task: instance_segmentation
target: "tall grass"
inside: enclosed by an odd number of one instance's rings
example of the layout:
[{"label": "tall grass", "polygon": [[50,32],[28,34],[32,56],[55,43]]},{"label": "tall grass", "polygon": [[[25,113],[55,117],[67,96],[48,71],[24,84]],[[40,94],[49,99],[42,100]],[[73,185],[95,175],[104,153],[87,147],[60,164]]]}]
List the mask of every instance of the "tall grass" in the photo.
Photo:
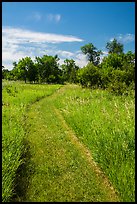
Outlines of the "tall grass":
[{"label": "tall grass", "polygon": [[91,151],[95,160],[106,174],[109,178],[111,182],[121,198],[121,201],[135,201],[135,135],[134,126],[135,120],[134,93],[129,96],[115,96],[104,90],[95,90],[83,89],[77,86],[71,85],[65,89],[56,101],[56,106],[61,110],[63,115],[65,119],[73,129],[79,138]]},{"label": "tall grass", "polygon": [[[135,118],[134,95],[122,96],[116,96],[104,90],[98,90],[83,89],[76,85],[65,85],[58,93],[52,102],[57,108],[59,108],[65,119],[75,132],[80,141],[84,143],[91,151],[94,159],[106,174],[117,191],[122,201],[135,201],[135,150],[135,130],[134,132]],[[11,83],[4,81],[2,93],[2,167],[2,202],[8,202],[13,195],[14,183],[14,179],[18,168],[22,162],[21,155],[25,148],[23,144],[23,139],[25,136],[27,130],[25,129],[26,125],[27,109],[32,103],[52,94],[56,90],[61,86],[59,85],[44,85],[26,84],[18,82],[13,82]],[[54,124],[54,122],[51,117],[52,124]],[[33,111],[33,115],[35,115],[35,111]],[[52,131],[56,136],[56,132]]]},{"label": "tall grass", "polygon": [[54,99],[60,94],[61,88],[57,93],[50,97],[42,99],[41,101],[32,105],[28,112],[27,124],[28,128],[28,133],[26,136],[27,143],[30,145],[29,152],[30,158],[25,167],[22,168],[18,175],[20,175],[19,180],[18,190],[16,196],[15,202],[68,202],[99,201],[119,201],[119,198],[106,182],[101,174],[96,173],[94,164],[89,162],[89,159],[83,145],[82,146],[75,140],[75,136],[71,130],[67,125],[59,111],[54,107]]},{"label": "tall grass", "polygon": [[25,135],[25,122],[27,107],[36,101],[43,97],[50,95],[57,89],[61,86],[59,85],[51,85],[53,86],[45,85],[40,85],[26,84],[18,82],[13,82],[3,81],[2,86],[2,142],[2,201],[4,202],[8,202],[13,195],[14,185],[14,181],[16,173],[16,172],[22,161],[21,156],[23,152],[25,147],[23,145],[23,139]]}]

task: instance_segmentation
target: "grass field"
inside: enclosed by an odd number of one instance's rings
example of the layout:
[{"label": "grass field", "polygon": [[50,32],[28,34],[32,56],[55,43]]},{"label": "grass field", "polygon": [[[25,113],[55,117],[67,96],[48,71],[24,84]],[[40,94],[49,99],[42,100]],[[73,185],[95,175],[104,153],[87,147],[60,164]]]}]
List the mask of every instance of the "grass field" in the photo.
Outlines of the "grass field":
[{"label": "grass field", "polygon": [[135,122],[134,113],[135,109],[134,104],[134,95],[126,96],[115,96],[103,90],[95,90],[83,89],[76,85],[46,85],[26,84],[14,82],[13,83],[3,82],[2,111],[2,144],[3,148],[2,153],[2,195],[3,201],[54,201],[52,202],[61,201],[96,201],[100,202],[107,201],[135,201],[135,157],[134,153],[135,149],[135,138],[134,128]]},{"label": "grass field", "polygon": [[86,145],[91,151],[94,159],[105,173],[119,194],[122,201],[134,201],[135,197],[135,105],[134,96],[115,96],[104,90],[93,90],[83,89],[78,86],[70,85],[64,89],[56,101],[56,106],[59,108],[68,124],[72,127],[80,141]]},{"label": "grass field", "polygon": [[31,85],[29,84],[25,85],[24,83],[3,81],[2,86],[3,87],[2,94],[2,200],[6,202],[7,200],[8,202],[10,198],[13,194],[14,185],[13,182],[15,178],[16,174],[16,172],[21,163],[22,162],[21,157],[24,151],[24,146],[23,142],[25,137],[26,131],[25,127],[26,125],[27,108],[33,103],[48,95],[52,94],[54,91],[60,87],[60,85],[55,85],[51,86],[45,85]]}]

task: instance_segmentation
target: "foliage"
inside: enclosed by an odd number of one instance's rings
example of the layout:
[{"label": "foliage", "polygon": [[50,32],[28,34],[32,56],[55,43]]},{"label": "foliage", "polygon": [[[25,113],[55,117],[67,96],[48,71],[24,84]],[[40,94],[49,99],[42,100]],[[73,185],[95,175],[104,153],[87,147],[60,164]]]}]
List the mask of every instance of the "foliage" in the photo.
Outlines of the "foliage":
[{"label": "foliage", "polygon": [[100,55],[102,54],[101,50],[97,50],[97,49],[92,43],[88,43],[90,44],[87,44],[81,47],[82,52],[86,55],[87,55],[89,62],[91,62],[95,65],[98,65],[100,61]]},{"label": "foliage", "polygon": [[[34,66],[33,62],[30,57],[24,57],[26,58],[22,58],[21,61],[20,59],[17,65],[14,69],[15,69],[17,77],[19,80],[24,80],[26,84],[26,81],[27,79],[32,80],[29,78],[30,76],[30,73],[32,73],[31,69],[32,70]],[[31,76],[32,78],[33,76],[33,75]]]},{"label": "foliage", "polygon": [[72,59],[68,59],[64,60],[64,65],[63,63],[61,67],[62,69],[62,76],[65,82],[66,81],[72,83],[76,83],[76,75],[79,68],[75,63],[76,62]]},{"label": "foliage", "polygon": [[9,79],[9,72],[11,72],[7,69],[2,69],[2,79]]},{"label": "foliage", "polygon": [[36,57],[35,59],[36,63],[35,66],[36,64],[37,74],[37,81],[41,83],[41,82],[54,83],[58,83],[60,82],[60,78],[59,76],[61,72],[58,66],[58,63],[59,59],[57,55],[56,54],[53,58],[53,56],[44,55],[44,56],[40,58],[41,57]]},{"label": "foliage", "polygon": [[119,55],[115,53],[111,53],[113,54],[109,54],[106,58],[105,56],[102,61],[101,66],[109,67],[113,67],[113,69],[121,68],[122,66],[124,54],[121,54]]},{"label": "foliage", "polygon": [[82,86],[90,87],[99,86],[100,84],[100,78],[101,78],[99,69],[95,66],[94,67],[93,63],[88,63],[88,65],[81,69],[80,68],[77,74],[78,82],[82,84]]},{"label": "foliage", "polygon": [[123,94],[128,93],[127,91],[128,87],[133,87],[132,84],[134,84],[135,80],[135,54],[131,52],[129,52],[125,54],[124,53],[118,54],[114,53],[110,54],[106,57],[104,57],[101,64],[97,66],[95,66],[91,63],[88,64],[88,65],[78,71],[77,75],[78,81],[82,86],[91,87],[95,86],[96,87],[100,87],[104,89],[108,88],[108,90],[114,93],[119,94]]},{"label": "foliage", "polygon": [[41,57],[36,57],[34,63],[30,57],[27,57],[20,59],[18,63],[14,62],[13,63],[13,68],[11,71],[4,69],[2,69],[2,73],[3,79],[16,80],[24,80],[26,84],[27,81],[31,82],[44,83],[62,83],[62,72],[60,68],[59,70],[59,65],[58,63],[59,59],[57,55],[53,56],[44,55]]},{"label": "foliage", "polygon": [[103,88],[104,86],[105,83],[105,88],[107,88],[117,94],[124,94],[130,85],[134,83],[135,81],[135,64],[134,59],[135,61],[135,55],[131,52],[127,52],[129,53],[123,54],[124,53],[117,55],[119,54],[111,54],[106,58],[104,58],[101,64],[102,80]]},{"label": "foliage", "polygon": [[118,40],[114,38],[112,42],[107,42],[106,48],[108,49],[108,53],[110,54],[114,53],[119,54],[123,53],[123,44],[122,44],[116,41]]},{"label": "foliage", "polygon": [[130,51],[124,54],[122,50],[122,45],[118,43],[115,38],[111,43],[107,43],[107,48],[111,50],[109,50],[109,55],[103,58],[102,62],[100,64],[100,57],[101,51],[97,51],[92,43],[87,44],[81,48],[82,52],[87,55],[90,62],[84,67],[80,69],[75,63],[74,59],[65,59],[63,64],[59,67],[59,59],[57,55],[53,56],[44,55],[41,57],[35,57],[34,63],[30,57],[21,58],[18,63],[13,62],[13,69],[10,71],[2,67],[2,78],[10,80],[24,80],[26,84],[27,80],[32,83],[46,83],[50,84],[50,83],[54,84],[58,83],[62,84],[66,82],[73,83],[80,83],[84,87],[98,87],[109,90],[114,93],[119,94],[125,94],[126,90],[130,86],[130,90],[135,81],[135,54]]}]

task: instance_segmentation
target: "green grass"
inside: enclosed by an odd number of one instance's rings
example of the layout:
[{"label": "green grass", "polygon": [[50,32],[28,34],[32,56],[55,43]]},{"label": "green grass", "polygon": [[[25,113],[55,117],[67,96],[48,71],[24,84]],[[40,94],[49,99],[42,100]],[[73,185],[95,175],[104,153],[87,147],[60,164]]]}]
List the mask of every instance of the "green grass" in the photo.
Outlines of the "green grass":
[{"label": "green grass", "polygon": [[91,151],[93,155],[94,159],[99,165],[109,178],[114,187],[118,191],[121,201],[135,201],[135,128],[134,130],[135,122],[135,117],[134,96],[121,96],[123,97],[113,95],[106,91],[102,90],[97,90],[83,89],[78,86],[70,85],[64,89],[56,101],[56,106],[61,110],[63,115],[65,119],[73,129],[77,135],[77,136]]},{"label": "green grass", "polygon": [[[51,97],[43,99],[40,101],[32,105],[28,113],[27,126],[28,132],[26,136],[27,141],[30,147],[30,163],[25,171],[21,169],[20,175],[22,175],[21,179],[19,180],[20,184],[19,186],[21,194],[19,194],[15,201],[44,202],[69,202],[76,201],[74,202],[91,201],[118,201],[117,197],[112,191],[109,186],[104,184],[104,179],[101,175],[97,175],[93,168],[92,169],[85,157],[78,147],[76,143],[72,141],[71,131],[64,125],[65,121],[59,117],[55,110],[54,106],[54,102],[55,98],[51,96]],[[32,175],[29,175],[29,179],[27,173],[33,171]],[[27,181],[27,186],[23,184]],[[57,97],[59,93],[55,96]]]},{"label": "green grass", "polygon": [[16,172],[22,161],[21,156],[24,150],[24,147],[23,142],[26,132],[25,133],[25,129],[26,123],[25,125],[26,113],[27,109],[30,105],[36,101],[40,100],[41,98],[51,94],[61,86],[59,85],[55,85],[51,86],[45,85],[31,85],[18,82],[12,82],[4,81],[2,85],[3,85],[2,96],[2,152],[2,201],[7,202],[9,201],[13,194],[14,186],[14,181],[16,174]]},{"label": "green grass", "polygon": [[[49,85],[27,84],[16,82],[11,83],[4,81],[2,93],[2,161],[2,201],[50,201],[54,202],[59,201],[79,201],[96,201],[100,202],[107,201],[135,201],[135,157],[134,153],[135,149],[134,138],[135,134],[134,129],[135,122],[134,113],[135,109],[134,104],[134,95],[124,96],[115,96],[104,90],[97,90],[83,89],[76,85]],[[98,173],[93,163],[87,153],[89,149],[94,159],[105,175]],[[106,175],[118,195],[111,189],[107,182]]]}]

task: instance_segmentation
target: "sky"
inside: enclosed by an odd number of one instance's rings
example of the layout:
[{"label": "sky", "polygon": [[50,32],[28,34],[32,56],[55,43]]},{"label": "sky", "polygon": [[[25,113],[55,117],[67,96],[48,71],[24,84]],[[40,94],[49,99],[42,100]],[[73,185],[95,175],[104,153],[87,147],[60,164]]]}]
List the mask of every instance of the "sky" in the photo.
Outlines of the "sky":
[{"label": "sky", "polygon": [[62,64],[66,58],[75,60],[75,63],[80,67],[87,65],[87,57],[81,52],[81,47],[91,42],[98,50],[102,50],[103,52],[102,58],[108,54],[108,50],[106,48],[106,43],[111,41],[115,38],[124,45],[124,51],[125,53],[129,51],[135,52],[135,2],[2,2],[2,65],[6,68],[10,70],[13,68],[13,62],[23,58],[29,55],[34,61],[36,56],[50,55],[54,56],[57,54],[60,59],[59,63]]}]

